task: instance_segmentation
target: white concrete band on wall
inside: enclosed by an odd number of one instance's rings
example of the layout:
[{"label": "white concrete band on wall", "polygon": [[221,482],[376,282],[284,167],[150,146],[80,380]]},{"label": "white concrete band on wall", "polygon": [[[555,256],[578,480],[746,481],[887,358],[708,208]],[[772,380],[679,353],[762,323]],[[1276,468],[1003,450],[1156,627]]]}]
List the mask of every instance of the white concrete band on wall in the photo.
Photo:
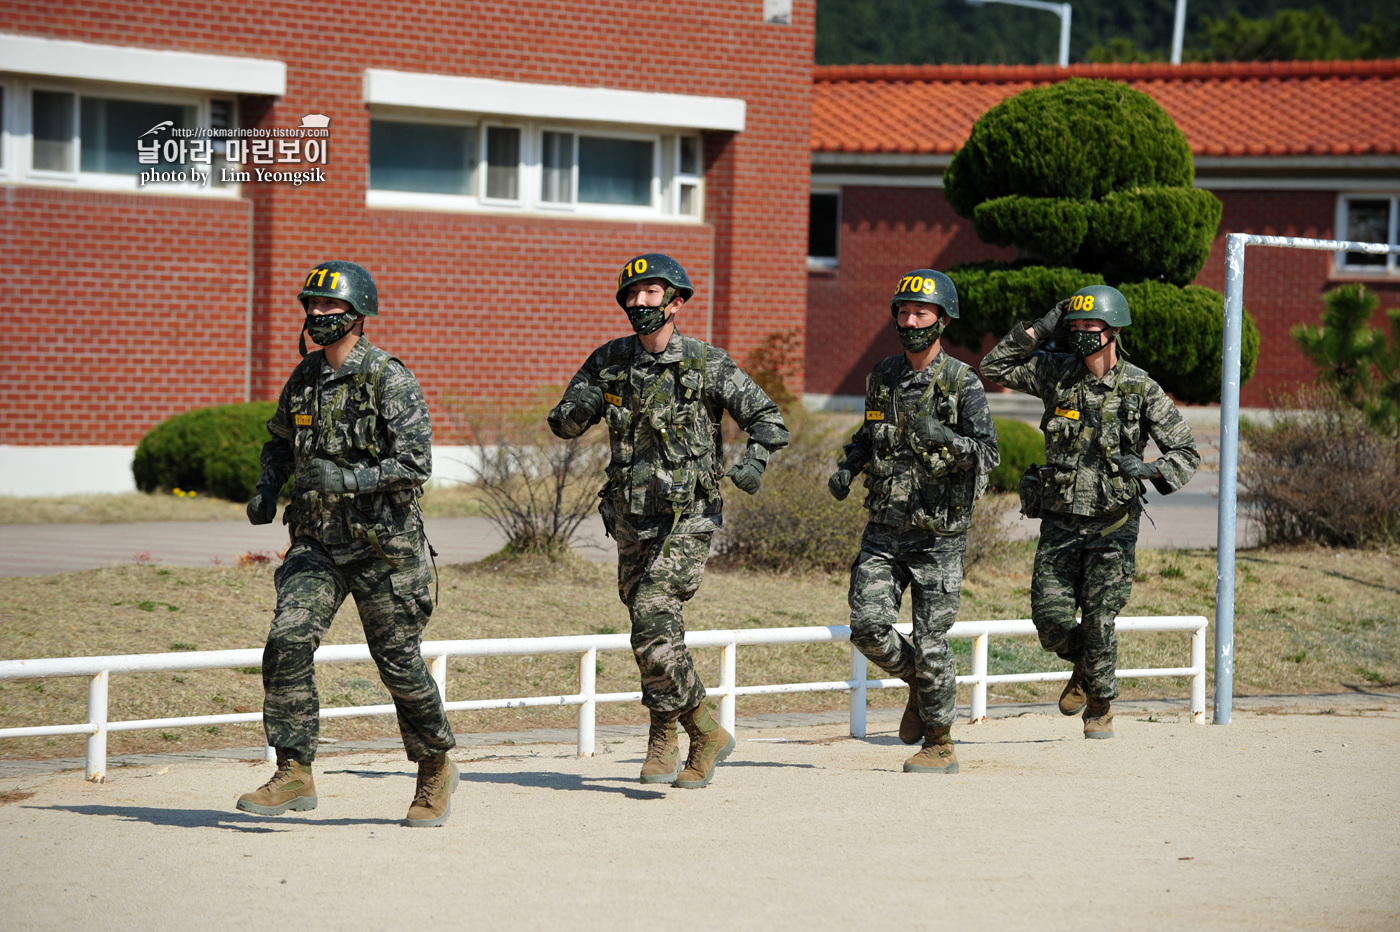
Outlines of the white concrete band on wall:
[{"label": "white concrete band on wall", "polygon": [[283,96],[286,88],[286,65],[283,61],[151,49],[12,35],[0,35],[0,69],[7,72],[86,80],[236,93]]}]

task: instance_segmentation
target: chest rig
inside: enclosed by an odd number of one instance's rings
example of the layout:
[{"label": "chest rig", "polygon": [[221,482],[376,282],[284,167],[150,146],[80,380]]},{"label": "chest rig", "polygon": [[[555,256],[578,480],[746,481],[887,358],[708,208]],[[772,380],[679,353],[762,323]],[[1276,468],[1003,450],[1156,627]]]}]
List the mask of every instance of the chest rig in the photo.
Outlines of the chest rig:
[{"label": "chest rig", "polygon": [[912,404],[902,399],[899,384],[906,357],[894,355],[879,362],[867,382],[865,424],[872,443],[871,461],[866,466],[866,506],[875,522],[918,527],[941,534],[960,534],[970,526],[974,501],[978,492],[978,478],[973,470],[954,471],[953,455],[944,450],[931,451],[920,450],[911,435],[910,419],[930,414],[954,430],[962,418],[961,391],[964,377],[970,366],[943,353],[926,389]]},{"label": "chest rig", "polygon": [[716,422],[704,400],[709,346],[702,341],[681,336],[682,359],[666,365],[649,384],[641,385],[633,368],[637,343],[635,337],[612,341],[607,346],[598,377],[604,396],[604,414],[611,445],[608,482],[600,494],[605,520],[613,513],[638,515],[675,514],[674,526],[699,501],[707,505],[718,500],[718,456]]},{"label": "chest rig", "polygon": [[1144,445],[1141,423],[1148,373],[1126,361],[1117,381],[1095,412],[1088,404],[1086,380],[1082,371],[1071,372],[1056,384],[1053,405],[1047,404],[1041,423],[1046,442],[1046,467],[1040,471],[1044,485],[1043,510],[1084,515],[1103,515],[1120,511],[1143,493],[1139,481],[1121,476],[1115,460],[1125,452],[1140,456]]}]

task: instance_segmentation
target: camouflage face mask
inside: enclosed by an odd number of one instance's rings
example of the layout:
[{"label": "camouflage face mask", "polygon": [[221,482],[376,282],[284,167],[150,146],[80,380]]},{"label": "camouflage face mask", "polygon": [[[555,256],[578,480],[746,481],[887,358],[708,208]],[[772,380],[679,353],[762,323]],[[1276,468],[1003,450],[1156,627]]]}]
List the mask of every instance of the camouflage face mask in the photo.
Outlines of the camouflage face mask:
[{"label": "camouflage face mask", "polygon": [[321,315],[307,315],[305,329],[313,342],[322,347],[329,346],[345,336],[358,318],[351,312],[346,311],[335,314]]},{"label": "camouflage face mask", "polygon": [[1100,342],[1100,335],[1106,331],[1097,331],[1078,330],[1069,332],[1069,345],[1079,357],[1086,358],[1095,354],[1105,348],[1109,344]]},{"label": "camouflage face mask", "polygon": [[677,294],[676,288],[667,287],[660,304],[654,307],[640,306],[628,306],[624,308],[633,329],[639,335],[648,335],[662,328],[668,319],[665,312]]},{"label": "camouflage face mask", "polygon": [[941,336],[947,322],[941,319],[936,323],[927,327],[919,328],[895,326],[900,341],[905,350],[914,353],[924,352]]}]

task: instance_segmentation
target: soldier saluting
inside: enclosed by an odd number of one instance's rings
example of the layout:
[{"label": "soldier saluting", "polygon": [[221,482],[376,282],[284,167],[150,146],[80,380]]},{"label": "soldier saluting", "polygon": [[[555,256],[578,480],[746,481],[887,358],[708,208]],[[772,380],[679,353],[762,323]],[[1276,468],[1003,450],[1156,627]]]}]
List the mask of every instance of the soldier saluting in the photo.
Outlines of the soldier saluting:
[{"label": "soldier saluting", "polygon": [[[1118,696],[1116,617],[1130,599],[1144,480],[1165,495],[1180,488],[1194,475],[1200,460],[1190,429],[1167,394],[1144,370],[1119,357],[1119,331],[1131,323],[1128,301],[1116,288],[1101,285],[1082,288],[1031,325],[1014,327],[982,360],[982,375],[991,382],[1040,397],[1045,407],[1041,425],[1046,439],[1046,464],[1023,480],[1023,511],[1042,520],[1031,589],[1032,617],[1043,648],[1074,664],[1072,675],[1060,698],[1058,707],[1067,717],[1083,709],[1085,738],[1112,738],[1111,700]],[[1066,323],[1069,352],[1045,352],[1044,343]],[[1149,436],[1163,455],[1149,464],[1142,459]]]},{"label": "soldier saluting", "polygon": [[[786,445],[789,435],[776,404],[721,349],[682,334],[674,321],[695,291],[682,267],[669,256],[653,253],[632,258],[619,273],[616,296],[636,335],[609,341],[591,353],[547,418],[554,435],[571,440],[605,419],[612,449],[600,506],[608,533],[617,539],[619,596],[630,612],[632,645],[641,676],[643,703],[650,712],[649,746],[639,780],[693,789],[709,784],[715,765],[733,750],[734,738],[716,723],[704,703],[706,692],[684,641],[683,604],[694,596],[702,580],[712,534],[722,524],[719,480],[726,475],[745,493],[756,494],[770,454]],[[726,410],[749,437],[742,463],[724,472],[720,420]],[[678,772],[677,719],[691,738],[685,768]]]}]

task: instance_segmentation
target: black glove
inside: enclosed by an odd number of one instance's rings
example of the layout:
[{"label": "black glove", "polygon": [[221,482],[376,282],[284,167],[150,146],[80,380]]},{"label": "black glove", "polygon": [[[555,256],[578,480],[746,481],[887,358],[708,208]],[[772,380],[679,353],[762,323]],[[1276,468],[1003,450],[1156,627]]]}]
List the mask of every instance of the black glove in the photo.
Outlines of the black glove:
[{"label": "black glove", "polygon": [[248,518],[253,525],[263,525],[271,523],[275,517],[278,504],[278,490],[274,488],[260,488],[246,506],[246,511]]},{"label": "black glove", "polygon": [[1146,463],[1140,458],[1131,454],[1125,454],[1117,458],[1116,462],[1121,474],[1129,478],[1144,480],[1149,480],[1157,476],[1159,470],[1155,465]]},{"label": "black glove", "polygon": [[1069,309],[1071,299],[1067,298],[1058,303],[1048,312],[1032,324],[1032,328],[1038,341],[1043,341],[1049,338],[1059,326],[1063,316]]},{"label": "black glove", "polygon": [[828,488],[832,496],[839,501],[845,500],[849,494],[850,488],[854,478],[853,473],[849,469],[842,467],[828,479]]},{"label": "black glove", "polygon": [[344,468],[328,460],[313,457],[303,468],[298,470],[298,482],[303,488],[330,493],[355,493],[360,491],[356,475],[353,470]]},{"label": "black glove", "polygon": [[950,446],[957,434],[932,415],[914,415],[909,418],[909,428],[915,439],[927,449],[935,449]]},{"label": "black glove", "polygon": [[573,407],[570,413],[570,418],[576,425],[587,425],[600,417],[604,409],[605,398],[602,389],[595,385],[586,385],[575,394],[573,401]]},{"label": "black glove", "polygon": [[741,464],[731,467],[725,474],[739,489],[750,495],[756,494],[760,487],[762,473],[766,465],[755,458],[749,457]]}]

